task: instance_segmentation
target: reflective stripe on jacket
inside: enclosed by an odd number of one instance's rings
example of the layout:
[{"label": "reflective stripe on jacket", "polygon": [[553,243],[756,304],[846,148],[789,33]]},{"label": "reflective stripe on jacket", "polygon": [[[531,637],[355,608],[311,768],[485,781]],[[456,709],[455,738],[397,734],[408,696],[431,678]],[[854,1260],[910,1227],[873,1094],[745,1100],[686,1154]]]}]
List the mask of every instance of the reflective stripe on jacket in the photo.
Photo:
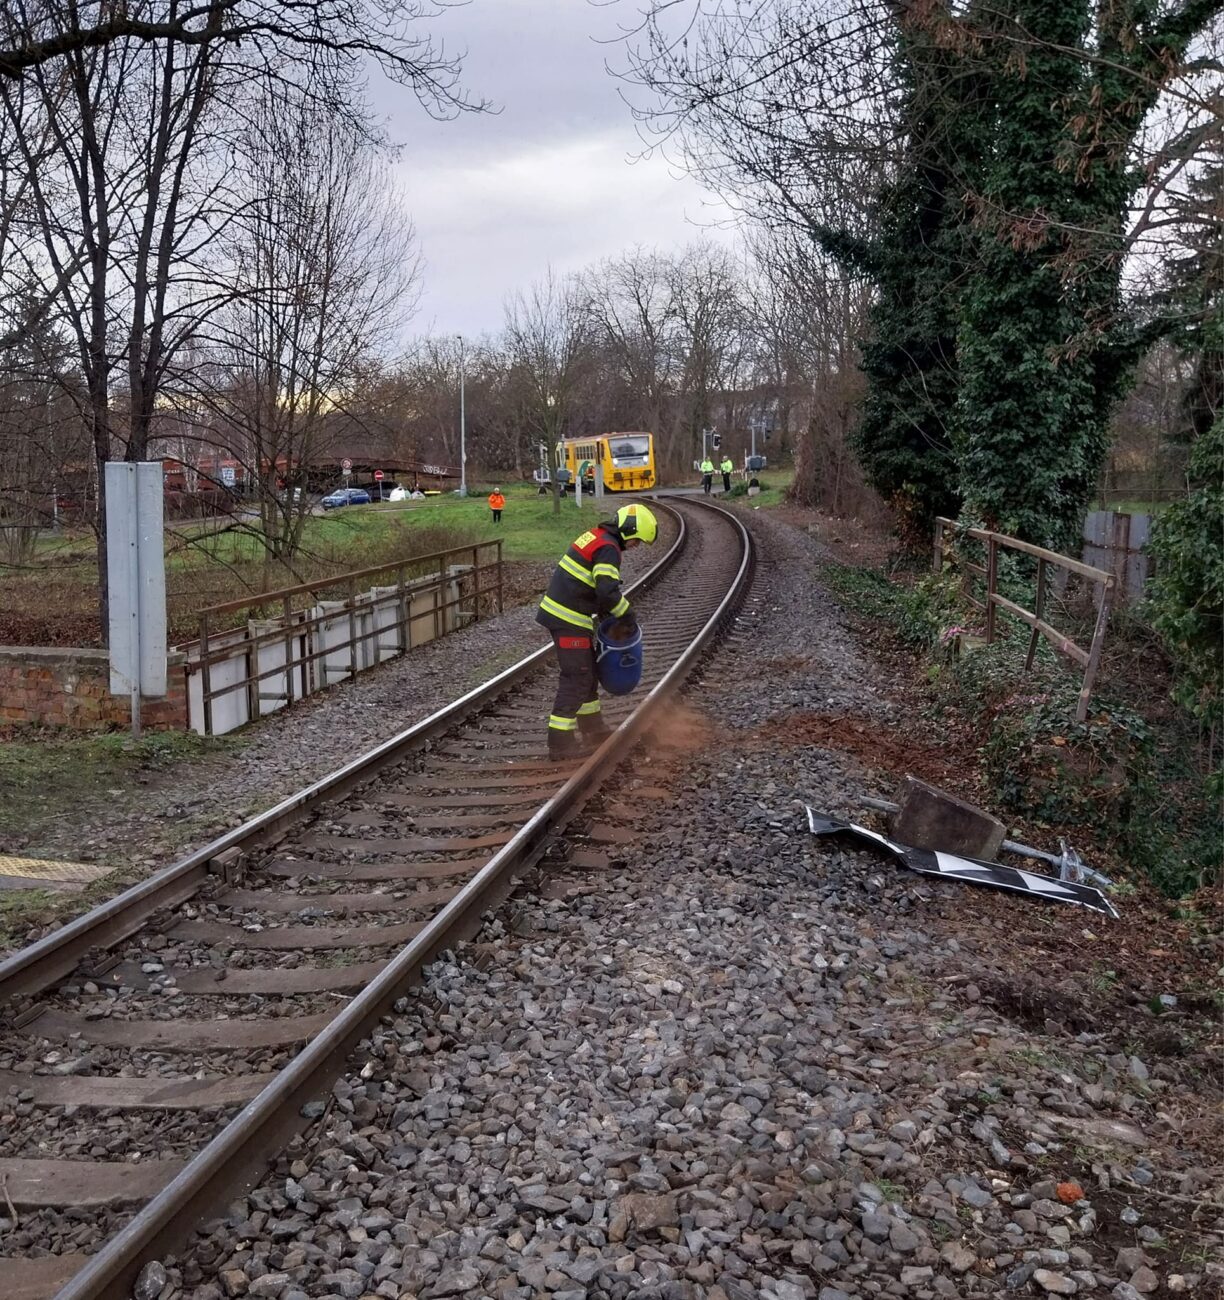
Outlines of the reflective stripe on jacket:
[{"label": "reflective stripe on jacket", "polygon": [[592,629],[597,620],[609,615],[620,617],[629,610],[629,601],[622,595],[619,565],[624,541],[611,524],[601,524],[576,539],[559,561],[537,612],[537,622],[552,629],[570,626]]}]

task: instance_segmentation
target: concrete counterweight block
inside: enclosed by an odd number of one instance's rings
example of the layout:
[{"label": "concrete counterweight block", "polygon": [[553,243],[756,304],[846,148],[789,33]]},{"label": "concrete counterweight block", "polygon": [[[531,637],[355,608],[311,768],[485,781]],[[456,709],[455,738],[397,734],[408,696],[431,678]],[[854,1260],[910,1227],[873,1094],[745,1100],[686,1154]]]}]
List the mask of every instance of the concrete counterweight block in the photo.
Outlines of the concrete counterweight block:
[{"label": "concrete counterweight block", "polygon": [[897,796],[898,812],[892,816],[891,835],[896,841],[910,846],[959,854],[988,861],[995,861],[1005,835],[1004,824],[985,811],[946,792],[910,776],[905,776]]}]

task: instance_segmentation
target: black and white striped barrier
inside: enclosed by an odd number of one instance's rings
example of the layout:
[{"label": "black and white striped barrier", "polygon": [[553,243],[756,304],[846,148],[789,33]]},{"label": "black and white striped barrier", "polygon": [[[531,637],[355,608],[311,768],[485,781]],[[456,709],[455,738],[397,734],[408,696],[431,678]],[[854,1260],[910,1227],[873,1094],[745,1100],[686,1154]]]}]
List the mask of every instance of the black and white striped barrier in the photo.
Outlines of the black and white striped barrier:
[{"label": "black and white striped barrier", "polygon": [[816,836],[848,834],[865,840],[887,853],[908,869],[924,875],[940,877],[1089,908],[1116,919],[1119,914],[1100,890],[1090,886],[996,863],[899,844],[878,833],[851,823],[836,821],[807,807],[809,829]]}]

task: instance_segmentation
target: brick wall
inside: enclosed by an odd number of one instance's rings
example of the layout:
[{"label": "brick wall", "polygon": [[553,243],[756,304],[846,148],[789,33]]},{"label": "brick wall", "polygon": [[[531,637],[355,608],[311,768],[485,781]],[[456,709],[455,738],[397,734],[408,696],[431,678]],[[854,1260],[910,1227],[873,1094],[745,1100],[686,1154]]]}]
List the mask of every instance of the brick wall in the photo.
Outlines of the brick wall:
[{"label": "brick wall", "polygon": [[[130,702],[109,694],[109,662],[106,650],[0,646],[0,722],[39,724],[88,731],[130,727]],[[184,655],[172,652],[168,661],[169,694],[163,699],[144,699],[141,709],[141,727],[152,730],[185,730],[188,725]]]}]

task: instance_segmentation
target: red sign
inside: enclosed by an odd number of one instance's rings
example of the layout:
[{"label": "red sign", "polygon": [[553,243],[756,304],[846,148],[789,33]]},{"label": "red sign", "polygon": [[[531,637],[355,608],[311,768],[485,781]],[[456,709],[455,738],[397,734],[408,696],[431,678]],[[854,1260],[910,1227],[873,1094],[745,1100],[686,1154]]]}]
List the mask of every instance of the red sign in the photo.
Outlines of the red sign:
[{"label": "red sign", "polygon": [[384,477],[384,473],[380,470],[376,470],[373,475],[374,481],[381,481]]}]

